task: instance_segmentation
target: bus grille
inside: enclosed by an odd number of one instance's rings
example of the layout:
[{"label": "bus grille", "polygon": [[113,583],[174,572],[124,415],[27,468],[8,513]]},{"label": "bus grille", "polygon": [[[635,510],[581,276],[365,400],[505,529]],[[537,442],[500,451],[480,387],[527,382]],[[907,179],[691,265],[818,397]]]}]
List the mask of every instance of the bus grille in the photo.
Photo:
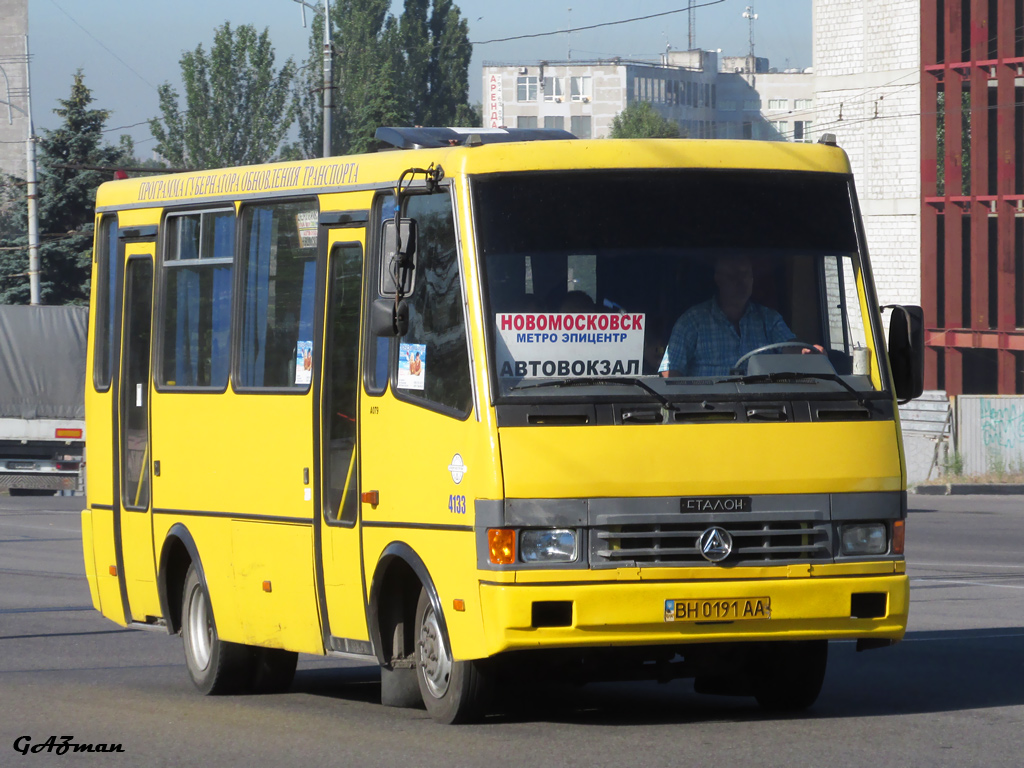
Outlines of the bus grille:
[{"label": "bus grille", "polygon": [[[676,566],[713,565],[698,552],[697,543],[700,534],[716,523],[690,520],[678,523],[629,524],[594,527],[591,531],[591,567],[658,566]],[[719,522],[718,526],[729,532],[733,539],[733,552],[722,564],[735,565],[780,564],[833,559],[832,523],[828,521],[788,521]]]}]

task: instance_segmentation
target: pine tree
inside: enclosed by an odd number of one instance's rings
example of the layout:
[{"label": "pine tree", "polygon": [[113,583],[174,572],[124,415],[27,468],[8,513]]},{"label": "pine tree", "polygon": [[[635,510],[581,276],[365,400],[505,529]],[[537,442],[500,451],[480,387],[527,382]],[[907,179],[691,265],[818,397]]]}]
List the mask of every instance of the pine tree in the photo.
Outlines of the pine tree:
[{"label": "pine tree", "polygon": [[[84,303],[88,301],[93,239],[95,194],[98,186],[112,177],[111,171],[88,170],[82,166],[111,168],[131,162],[132,146],[126,135],[118,148],[104,143],[103,132],[110,111],[90,108],[94,100],[80,69],[74,76],[70,95],[54,112],[64,121],[56,130],[45,130],[39,143],[38,210],[40,225],[40,300],[46,304]],[[26,185],[23,181],[9,178],[4,186],[0,214],[0,303],[29,303]]]},{"label": "pine tree", "polygon": [[156,149],[171,165],[198,168],[210,168],[262,163],[273,159],[293,121],[291,90],[296,71],[295,63],[289,58],[278,71],[274,66],[275,54],[266,29],[260,34],[252,25],[241,25],[235,30],[226,22],[215,30],[214,41],[208,55],[201,44],[193,51],[184,53],[180,60],[185,96],[186,111],[179,109],[179,94],[168,82],[158,88],[162,118],[150,121],[151,132],[157,141]]}]

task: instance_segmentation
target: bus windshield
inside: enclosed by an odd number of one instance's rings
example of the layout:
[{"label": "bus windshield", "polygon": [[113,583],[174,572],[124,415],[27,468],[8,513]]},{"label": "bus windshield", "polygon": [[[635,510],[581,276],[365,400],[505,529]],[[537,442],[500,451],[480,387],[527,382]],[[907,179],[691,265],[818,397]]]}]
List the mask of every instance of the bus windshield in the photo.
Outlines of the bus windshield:
[{"label": "bus windshield", "polygon": [[525,397],[571,398],[589,394],[588,385],[621,385],[624,397],[669,399],[786,391],[860,398],[871,392],[868,299],[857,291],[861,261],[850,178],[836,174],[750,170],[671,169],[531,172],[476,176],[472,183],[476,236],[483,268],[491,368],[499,401]]}]

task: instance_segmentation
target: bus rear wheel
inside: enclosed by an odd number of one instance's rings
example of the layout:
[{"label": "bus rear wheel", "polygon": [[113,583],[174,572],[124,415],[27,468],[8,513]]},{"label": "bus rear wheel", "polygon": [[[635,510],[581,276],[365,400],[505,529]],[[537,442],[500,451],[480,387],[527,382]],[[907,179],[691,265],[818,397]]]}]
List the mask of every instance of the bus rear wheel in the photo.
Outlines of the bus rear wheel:
[{"label": "bus rear wheel", "polygon": [[827,663],[828,642],[824,640],[812,641],[786,641],[767,644],[759,653],[755,654],[753,680],[755,698],[762,709],[775,712],[797,712],[808,708],[817,700],[823,684]]},{"label": "bus rear wheel", "polygon": [[212,607],[207,590],[194,565],[190,565],[185,580],[183,590],[181,626],[186,663],[189,675],[197,689],[205,695],[215,695],[241,692],[248,686],[252,673],[252,649],[239,644],[222,641],[217,634]]},{"label": "bus rear wheel", "polygon": [[478,661],[454,661],[449,653],[450,644],[425,588],[420,593],[417,605],[415,622],[416,632],[416,667],[419,690],[427,711],[435,721],[446,724],[466,723],[479,721],[485,713],[487,682]]}]

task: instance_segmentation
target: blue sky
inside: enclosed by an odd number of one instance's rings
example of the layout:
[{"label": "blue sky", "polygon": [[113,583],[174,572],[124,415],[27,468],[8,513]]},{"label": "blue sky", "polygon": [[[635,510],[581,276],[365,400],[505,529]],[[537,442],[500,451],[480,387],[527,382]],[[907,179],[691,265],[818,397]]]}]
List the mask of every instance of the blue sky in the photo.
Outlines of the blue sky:
[{"label": "blue sky", "polygon": [[[269,29],[280,62],[291,56],[301,64],[307,55],[308,28],[302,29],[300,6],[290,0],[58,0],[28,0],[33,112],[37,128],[54,128],[60,120],[51,112],[68,93],[73,72],[81,67],[98,106],[113,111],[107,128],[132,127],[111,131],[112,142],[120,132],[133,136],[139,156],[146,157],[154,145],[144,121],[158,113],[156,86],[167,81],[179,86],[179,56],[201,42],[208,50],[215,27],[226,21]],[[569,48],[573,59],[619,56],[655,57],[667,47],[685,49],[688,38],[686,11],[658,18],[574,33],[568,41],[566,33],[512,42],[476,45],[470,69],[471,101],[480,102],[481,65],[485,61],[508,62],[565,59]],[[722,49],[724,55],[745,55],[749,46],[749,25],[741,14],[751,3],[758,16],[754,29],[756,55],[770,57],[773,67],[811,67],[811,0],[723,0],[696,10],[696,45],[708,49]],[[686,8],[686,0],[634,0],[631,4],[609,0],[517,0],[511,3],[488,0],[455,0],[469,22],[471,41],[484,40],[577,27]],[[394,11],[401,12],[401,2],[394,2]]]}]

